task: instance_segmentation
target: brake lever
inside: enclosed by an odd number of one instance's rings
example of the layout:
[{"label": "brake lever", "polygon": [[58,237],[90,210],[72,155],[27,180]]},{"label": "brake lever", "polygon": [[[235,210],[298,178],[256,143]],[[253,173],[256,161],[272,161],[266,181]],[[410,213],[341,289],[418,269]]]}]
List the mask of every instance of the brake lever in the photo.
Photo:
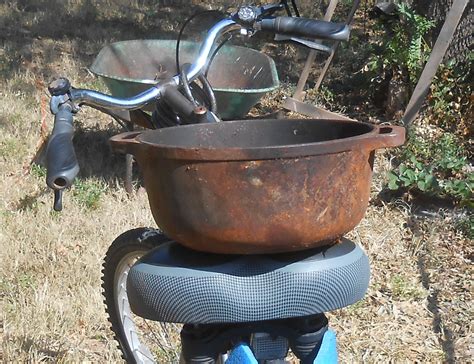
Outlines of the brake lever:
[{"label": "brake lever", "polygon": [[313,41],[301,38],[279,34],[277,33],[274,38],[275,41],[292,41],[300,44],[312,49],[328,53],[328,54],[331,53],[332,48],[322,44],[321,42],[317,41]]},{"label": "brake lever", "polygon": [[63,191],[65,190],[59,190],[55,189],[54,192],[54,198],[53,209],[56,211],[62,211],[62,207],[63,207],[62,203]]},{"label": "brake lever", "polygon": [[270,4],[261,6],[259,10],[260,10],[259,17],[263,16],[264,15],[272,15],[277,11],[285,9],[285,5],[282,3],[278,3],[280,4]]}]

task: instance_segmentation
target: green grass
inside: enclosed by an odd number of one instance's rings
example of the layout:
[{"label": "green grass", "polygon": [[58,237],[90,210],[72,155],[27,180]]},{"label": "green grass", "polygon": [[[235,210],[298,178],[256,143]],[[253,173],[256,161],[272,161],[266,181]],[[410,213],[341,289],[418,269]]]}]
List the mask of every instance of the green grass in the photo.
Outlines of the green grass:
[{"label": "green grass", "polygon": [[416,285],[408,279],[402,275],[398,274],[391,278],[391,282],[392,293],[395,298],[401,300],[418,300],[423,299],[427,294],[420,288],[419,284]]},{"label": "green grass", "polygon": [[35,289],[37,286],[37,282],[35,277],[32,273],[26,272],[22,273],[20,273],[16,278],[17,283],[21,289]]},{"label": "green grass", "polygon": [[0,157],[9,158],[18,158],[22,155],[24,155],[26,151],[26,147],[22,141],[17,138],[11,137],[7,137],[0,141]]},{"label": "green grass", "polygon": [[89,179],[83,180],[78,178],[73,185],[72,190],[73,196],[77,203],[83,206],[88,209],[93,210],[97,209],[100,205],[100,201],[107,187],[104,183],[98,180]]},{"label": "green grass", "polygon": [[40,165],[35,163],[34,162],[31,166],[30,171],[33,176],[39,179],[43,179],[46,178],[47,171],[46,167]]}]

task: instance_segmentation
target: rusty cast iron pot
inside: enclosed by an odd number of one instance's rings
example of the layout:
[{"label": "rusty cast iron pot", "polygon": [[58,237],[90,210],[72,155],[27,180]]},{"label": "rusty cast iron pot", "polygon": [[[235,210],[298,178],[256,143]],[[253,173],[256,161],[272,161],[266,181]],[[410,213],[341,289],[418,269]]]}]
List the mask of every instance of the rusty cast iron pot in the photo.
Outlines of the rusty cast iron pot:
[{"label": "rusty cast iron pot", "polygon": [[351,121],[288,119],[284,120],[258,120],[189,125],[142,132],[133,132],[117,135],[110,140],[115,151],[134,154],[143,173],[153,216],[159,227],[171,238],[193,249],[215,253],[236,254],[257,254],[295,251],[324,245],[340,237],[355,227],[364,216],[368,202],[375,149],[402,145],[405,139],[405,129],[397,126],[379,126]]}]

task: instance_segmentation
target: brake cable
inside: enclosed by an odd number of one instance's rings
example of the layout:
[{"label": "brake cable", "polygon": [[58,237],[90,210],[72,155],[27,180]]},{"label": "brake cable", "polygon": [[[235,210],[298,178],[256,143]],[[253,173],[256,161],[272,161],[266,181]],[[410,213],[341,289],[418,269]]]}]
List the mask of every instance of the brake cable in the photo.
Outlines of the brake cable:
[{"label": "brake cable", "polygon": [[217,13],[215,14],[223,15],[222,11],[216,10],[204,10],[206,11],[201,11],[194,14],[185,21],[182,26],[179,32],[177,40],[176,53],[176,66],[178,74],[182,73],[181,72],[181,68],[179,60],[179,51],[181,39],[184,31],[188,24],[194,19],[199,16],[206,14]]},{"label": "brake cable", "polygon": [[[180,64],[179,55],[180,44],[183,33],[187,25],[194,19],[199,16],[206,14],[210,14],[215,13],[220,15],[224,15],[221,11],[217,10],[206,10],[194,14],[185,21],[182,26],[178,35],[176,50],[176,67],[182,83],[185,95],[194,105],[198,106],[198,102],[194,99],[190,85],[187,79],[187,77],[183,77],[182,68]],[[205,95],[209,104],[211,111],[215,113],[217,109],[216,104],[216,99],[212,88],[209,82],[206,77],[207,75],[207,69],[206,74],[198,77],[203,86],[202,90],[194,81],[194,87]],[[230,37],[221,43],[213,53],[210,59],[209,65],[213,62],[214,57],[218,51],[222,46]],[[186,73],[186,70],[183,71]]]}]

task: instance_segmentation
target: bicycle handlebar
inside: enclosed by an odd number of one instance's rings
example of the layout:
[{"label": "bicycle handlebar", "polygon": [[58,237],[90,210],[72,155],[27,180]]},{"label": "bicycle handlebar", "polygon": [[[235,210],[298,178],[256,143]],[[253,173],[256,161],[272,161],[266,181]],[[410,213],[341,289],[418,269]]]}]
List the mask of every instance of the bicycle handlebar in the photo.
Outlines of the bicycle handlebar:
[{"label": "bicycle handlebar", "polygon": [[[323,39],[336,40],[347,40],[349,36],[350,30],[348,26],[342,23],[335,23],[317,20],[303,18],[281,17],[276,18],[255,20],[254,25],[255,29],[288,35],[292,35]],[[154,100],[162,96],[165,84],[159,84],[133,97],[127,98],[117,98],[106,94],[91,90],[77,89],[72,88],[70,92],[71,100],[79,105],[83,104],[111,109],[124,109],[128,110],[139,109]],[[215,49],[215,45],[218,39],[226,33],[246,27],[240,24],[235,20],[227,18],[215,24],[208,32],[200,48],[199,53],[195,61],[189,68],[185,75],[176,75],[167,83],[176,86],[180,85],[180,79],[185,76],[189,83],[193,81],[207,69],[210,57]]]},{"label": "bicycle handlebar", "polygon": [[127,98],[117,98],[106,94],[91,90],[79,89],[71,89],[70,95],[72,101],[78,104],[85,104],[91,106],[95,106],[112,109],[124,109],[128,110],[139,109],[147,104],[163,95],[164,88],[168,85],[179,86],[181,77],[187,77],[188,82],[192,82],[206,70],[211,55],[215,49],[216,41],[223,35],[229,32],[240,29],[242,27],[232,19],[223,19],[214,25],[208,32],[205,39],[202,44],[195,62],[190,66],[185,75],[175,75],[168,83],[157,85],[133,97]]},{"label": "bicycle handlebar", "polygon": [[190,102],[176,90],[182,81],[182,77],[186,77],[189,83],[193,81],[205,72],[209,65],[211,55],[215,52],[217,40],[225,34],[240,29],[269,31],[281,34],[335,40],[347,40],[349,35],[349,27],[344,24],[301,18],[284,17],[268,18],[276,11],[282,9],[281,4],[261,7],[244,6],[239,8],[238,12],[229,17],[219,21],[209,30],[200,48],[195,62],[180,75],[176,75],[169,80],[156,85],[132,98],[119,98],[99,92],[91,90],[73,88],[67,79],[59,79],[50,84],[51,102],[51,109],[55,117],[54,128],[47,147],[47,185],[55,190],[55,199],[54,210],[61,210],[62,206],[61,200],[62,192],[65,188],[70,187],[79,170],[72,142],[74,132],[73,117],[76,107],[84,104],[101,109],[112,109],[131,110],[140,109],[149,103],[162,97],[178,108],[196,116],[199,122],[216,121],[207,114],[205,108],[194,108]]}]

